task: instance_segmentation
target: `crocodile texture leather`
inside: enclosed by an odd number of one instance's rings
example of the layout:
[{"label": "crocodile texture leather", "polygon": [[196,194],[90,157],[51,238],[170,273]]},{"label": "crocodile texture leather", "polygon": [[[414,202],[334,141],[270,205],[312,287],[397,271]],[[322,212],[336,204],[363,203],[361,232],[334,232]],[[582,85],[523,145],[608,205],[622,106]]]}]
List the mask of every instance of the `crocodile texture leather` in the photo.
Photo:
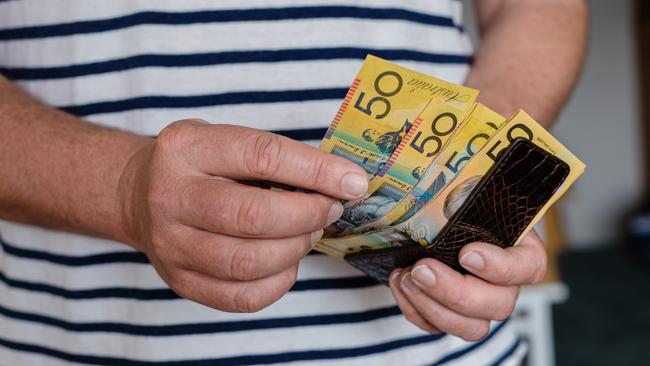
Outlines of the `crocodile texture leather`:
[{"label": "crocodile texture leather", "polygon": [[513,141],[478,184],[459,210],[455,213],[429,247],[423,247],[406,238],[399,247],[351,254],[346,256],[345,260],[378,281],[387,284],[389,274],[393,269],[406,267],[425,257],[433,257],[445,263],[460,272],[467,273],[458,263],[458,255],[464,245],[477,241],[491,243],[505,248],[514,245],[525,229],[562,184],[569,173],[570,168],[567,164],[526,139],[518,138]]}]

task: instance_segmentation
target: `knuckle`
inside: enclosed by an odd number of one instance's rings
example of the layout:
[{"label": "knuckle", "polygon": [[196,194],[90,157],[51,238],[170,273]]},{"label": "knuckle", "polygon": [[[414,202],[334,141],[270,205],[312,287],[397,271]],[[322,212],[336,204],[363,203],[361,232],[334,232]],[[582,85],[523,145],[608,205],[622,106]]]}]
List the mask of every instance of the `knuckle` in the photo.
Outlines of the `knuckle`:
[{"label": "knuckle", "polygon": [[232,307],[234,312],[247,313],[252,313],[257,312],[268,306],[262,302],[260,298],[255,291],[250,291],[252,290],[242,285],[235,293],[232,299],[233,303]]},{"label": "knuckle", "polygon": [[183,271],[171,270],[167,272],[165,280],[170,288],[176,293],[181,296],[187,298],[190,296],[187,292],[187,286],[188,282],[186,276]]},{"label": "knuckle", "polygon": [[464,340],[469,341],[477,341],[483,339],[488,334],[489,330],[489,322],[485,321],[482,321],[475,325],[469,328],[467,334],[461,336]]},{"label": "knuckle", "polygon": [[295,246],[295,251],[294,256],[295,260],[300,260],[310,252],[312,248],[311,234],[301,235]]},{"label": "knuckle", "polygon": [[508,319],[514,311],[516,303],[516,299],[512,298],[507,298],[503,303],[498,306],[494,316],[494,320],[502,321]]},{"label": "knuckle", "polygon": [[311,161],[310,166],[308,170],[308,176],[306,177],[307,183],[314,187],[320,187],[324,185],[327,180],[328,171],[329,172],[333,171],[331,164],[327,158],[318,156],[319,157]]},{"label": "knuckle", "polygon": [[196,125],[190,120],[180,120],[171,123],[161,130],[156,140],[156,143],[159,148],[163,150],[170,151],[177,150],[186,146],[188,142],[189,132]]},{"label": "knuckle", "polygon": [[286,275],[283,280],[282,287],[282,293],[286,293],[287,292],[292,288],[295,283],[297,279],[298,270],[298,266],[297,265],[292,268],[291,269],[286,271]]},{"label": "knuckle", "polygon": [[258,236],[262,235],[268,231],[271,223],[269,219],[273,217],[271,214],[268,200],[264,194],[253,194],[239,200],[239,206],[237,210],[236,219],[236,225],[239,232],[245,235],[252,236]]},{"label": "knuckle", "polygon": [[505,265],[499,267],[498,273],[503,283],[505,283],[509,284],[515,282],[516,278],[516,274],[515,269],[513,265]]},{"label": "knuckle", "polygon": [[544,278],[546,274],[546,268],[545,266],[541,266],[539,267],[538,267],[531,279],[530,283],[532,284],[536,284],[542,281]]},{"label": "knuckle", "polygon": [[547,270],[547,266],[548,260],[545,252],[542,252],[538,257],[536,264],[536,267],[533,273],[533,275],[531,279],[531,283],[538,283],[542,281],[545,276]]},{"label": "knuckle", "polygon": [[263,179],[269,179],[275,176],[281,167],[283,150],[283,146],[281,138],[277,135],[270,133],[261,133],[254,136],[248,144],[244,154],[244,163],[246,167],[252,175],[260,177]]},{"label": "knuckle", "polygon": [[253,250],[247,245],[234,246],[229,268],[229,277],[238,280],[252,280],[256,278],[256,273],[258,257],[257,251]]},{"label": "knuckle", "polygon": [[163,261],[165,260],[167,256],[168,246],[166,245],[166,241],[162,239],[160,233],[156,232],[152,232],[154,233],[149,233],[150,236],[149,241],[148,252],[153,253]]},{"label": "knuckle", "polygon": [[305,199],[300,201],[301,206],[294,206],[290,211],[292,215],[291,219],[296,223],[300,223],[300,227],[308,227],[312,230],[317,230],[325,227],[327,222],[330,209],[335,201],[325,196],[318,194],[306,194]]},{"label": "knuckle", "polygon": [[465,339],[464,337],[467,335],[465,320],[455,316],[456,317],[445,318],[441,318],[440,323],[441,329],[448,333],[450,333]]},{"label": "knuckle", "polygon": [[158,264],[159,270],[162,269],[166,272],[171,273],[177,269],[178,265],[177,255],[179,247],[176,242],[172,232],[166,228],[159,228],[157,224],[154,224],[144,230],[147,230],[142,234],[146,239],[146,253],[152,263]]},{"label": "knuckle", "polygon": [[460,284],[459,286],[450,287],[443,293],[441,301],[446,304],[450,307],[454,309],[464,309],[468,307],[468,303],[465,294],[464,288],[464,284]]}]

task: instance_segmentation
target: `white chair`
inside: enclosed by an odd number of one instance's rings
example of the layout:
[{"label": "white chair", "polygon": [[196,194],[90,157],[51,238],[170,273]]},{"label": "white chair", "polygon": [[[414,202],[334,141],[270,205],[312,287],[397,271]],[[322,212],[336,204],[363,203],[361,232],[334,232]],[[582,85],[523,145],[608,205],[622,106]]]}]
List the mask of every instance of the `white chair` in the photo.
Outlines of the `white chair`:
[{"label": "white chair", "polygon": [[546,242],[549,261],[549,267],[544,281],[537,285],[523,287],[514,313],[512,317],[513,324],[522,336],[527,339],[529,345],[528,366],[555,366],[554,332],[553,327],[552,306],[567,301],[569,294],[568,286],[560,280],[557,268],[556,256],[561,251],[563,244],[557,211],[550,209],[535,229]]}]

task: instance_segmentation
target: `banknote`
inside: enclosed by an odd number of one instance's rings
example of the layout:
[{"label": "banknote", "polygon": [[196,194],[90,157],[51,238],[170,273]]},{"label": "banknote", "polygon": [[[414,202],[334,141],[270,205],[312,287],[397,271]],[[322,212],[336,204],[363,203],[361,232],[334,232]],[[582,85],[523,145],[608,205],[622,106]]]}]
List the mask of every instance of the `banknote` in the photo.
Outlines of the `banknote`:
[{"label": "banknote", "polygon": [[389,159],[369,182],[368,196],[360,200],[350,201],[345,204],[341,219],[334,223],[327,231],[327,235],[334,235],[343,230],[348,230],[367,222],[375,220],[391,210],[417,183],[421,178],[426,169],[438,156],[460,126],[462,126],[470,109],[461,110],[443,102],[431,102],[416,119],[409,131]]},{"label": "banknote", "polygon": [[434,199],[429,201],[414,215],[403,223],[388,228],[367,233],[351,235],[341,238],[326,238],[321,241],[323,247],[327,247],[331,255],[340,256],[368,249],[390,248],[400,244],[406,236],[423,246],[428,246],[468,196],[476,185],[498,158],[501,152],[515,139],[519,137],[525,138],[567,163],[570,168],[570,172],[562,184],[536,215],[524,232],[528,231],[543,215],[548,208],[563,195],[570,186],[584,171],[585,165],[525,112],[520,111],[506,122],[488,142],[469,161],[463,169]]},{"label": "banknote", "polygon": [[463,110],[473,103],[478,93],[477,90],[447,82],[394,64],[374,56],[368,55],[325,135],[320,146],[321,150],[346,158],[363,167],[372,178],[389,158],[407,133],[422,110],[431,102],[443,102]]},{"label": "banknote", "polygon": [[459,173],[476,152],[480,150],[504,123],[506,119],[482,104],[477,103],[467,117],[465,122],[452,137],[440,154],[428,167],[423,173],[421,178],[409,193],[395,205],[386,214],[375,220],[359,226],[354,227],[342,233],[342,235],[365,232],[380,229],[390,225],[400,223],[411,217],[415,213],[425,204],[436,196],[439,191]]},{"label": "banknote", "polygon": [[425,205],[410,219],[396,226],[396,229],[405,233],[425,247],[429,245],[455,212],[462,204],[474,187],[498,158],[501,152],[517,137],[524,137],[568,164],[570,168],[568,176],[552,197],[536,215],[529,227],[533,226],[543,215],[547,208],[563,195],[568,188],[584,171],[585,165],[574,155],[524,111],[520,111],[509,120],[470,161],[467,165],[439,194],[435,199],[430,201]]},{"label": "banknote", "polygon": [[398,230],[384,230],[375,232],[355,235],[339,238],[323,238],[315,245],[314,249],[325,254],[335,257],[342,258],[346,255],[362,251],[371,250],[375,250],[402,246],[406,242],[410,241],[409,237],[404,233]]}]

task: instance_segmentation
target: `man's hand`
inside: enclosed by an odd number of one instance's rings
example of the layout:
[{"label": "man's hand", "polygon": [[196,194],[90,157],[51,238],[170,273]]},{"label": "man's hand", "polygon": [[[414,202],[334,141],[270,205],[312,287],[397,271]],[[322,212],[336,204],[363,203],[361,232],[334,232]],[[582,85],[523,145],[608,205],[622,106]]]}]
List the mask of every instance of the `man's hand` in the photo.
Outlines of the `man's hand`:
[{"label": "man's hand", "polygon": [[390,276],[390,286],[399,307],[408,320],[423,330],[433,333],[446,332],[471,341],[479,340],[488,333],[490,320],[504,320],[510,316],[515,306],[520,285],[536,283],[542,279],[546,271],[547,258],[544,246],[535,232],[531,231],[517,246],[505,249],[487,243],[473,243],[465,246],[459,255],[460,264],[473,275],[462,275],[439,261],[429,258],[420,260],[413,266],[403,270],[397,269]]},{"label": "man's hand", "polygon": [[[368,177],[363,169],[344,159],[281,136],[248,128],[226,125],[210,125],[201,121],[187,120],[173,123],[162,131],[154,144],[138,151],[128,163],[120,183],[120,200],[132,245],[146,253],[160,275],[172,289],[182,296],[220,310],[238,312],[255,312],[273,303],[286,293],[295,281],[299,261],[309,252],[322,235],[324,227],[339,218],[343,209],[337,199],[356,199],[367,192]],[[309,193],[266,190],[238,183],[245,180],[261,180],[282,183],[316,192]]]}]

